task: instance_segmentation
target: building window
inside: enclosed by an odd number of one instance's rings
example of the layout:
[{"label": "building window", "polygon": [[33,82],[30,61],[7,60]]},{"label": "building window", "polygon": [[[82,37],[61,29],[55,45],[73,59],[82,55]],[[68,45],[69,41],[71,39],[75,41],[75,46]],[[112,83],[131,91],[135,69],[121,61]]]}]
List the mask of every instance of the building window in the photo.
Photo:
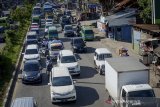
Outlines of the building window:
[{"label": "building window", "polygon": [[121,28],[117,28],[117,31],[120,32],[121,32]]}]

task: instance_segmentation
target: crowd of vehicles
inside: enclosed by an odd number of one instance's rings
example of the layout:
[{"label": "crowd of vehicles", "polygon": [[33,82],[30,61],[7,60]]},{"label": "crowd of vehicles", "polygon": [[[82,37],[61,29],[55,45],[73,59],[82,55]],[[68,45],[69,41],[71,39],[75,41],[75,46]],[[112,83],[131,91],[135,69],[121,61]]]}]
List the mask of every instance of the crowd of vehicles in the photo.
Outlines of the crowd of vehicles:
[{"label": "crowd of vehicles", "polygon": [[[47,2],[42,6],[39,2],[34,8],[32,18],[32,23],[29,30],[26,35],[25,44],[25,52],[21,54],[23,54],[23,64],[19,78],[21,78],[23,84],[36,83],[40,83],[43,81],[42,77],[42,73],[41,58],[44,57],[46,61],[45,60],[46,68],[46,72],[49,78],[48,86],[50,87],[50,95],[52,103],[60,102],[64,102],[71,101],[76,102],[77,96],[75,85],[75,81],[71,77],[75,75],[80,76],[81,72],[81,67],[78,62],[79,59],[76,57],[75,53],[83,52],[87,52],[87,48],[86,43],[87,40],[94,40],[94,33],[91,27],[85,26],[81,26],[78,21],[77,26],[77,31],[75,32],[71,24],[72,22],[72,15],[70,11],[65,11],[63,15],[57,16],[55,17],[60,17],[58,21],[61,25],[63,31],[64,29],[64,37],[70,37],[71,50],[64,49],[63,41],[59,37],[57,29],[54,23],[58,18],[55,18],[54,13],[58,13],[53,9],[51,3]],[[110,93],[110,98],[115,106],[120,107],[134,107],[134,103],[128,103],[131,99],[139,97],[145,97],[156,98],[153,90],[149,84],[149,73],[148,68],[143,65],[138,61],[130,57],[113,58],[112,53],[106,48],[97,48],[94,53],[94,57],[93,58],[95,66],[100,75],[105,74],[105,89]],[[27,103],[31,105],[30,107],[34,107],[38,105],[36,103],[33,97],[24,98],[18,98],[13,101],[11,107],[24,107],[21,104],[25,105]],[[40,32],[40,28],[43,28],[45,33],[41,37]],[[149,107],[156,107],[152,101],[151,104],[152,106],[146,106]],[[139,103],[135,105],[142,107]],[[45,17],[41,17],[44,15],[45,13]],[[141,101],[143,99],[137,99]],[[143,103],[147,102],[143,100]],[[25,107],[29,106],[24,106]]]}]

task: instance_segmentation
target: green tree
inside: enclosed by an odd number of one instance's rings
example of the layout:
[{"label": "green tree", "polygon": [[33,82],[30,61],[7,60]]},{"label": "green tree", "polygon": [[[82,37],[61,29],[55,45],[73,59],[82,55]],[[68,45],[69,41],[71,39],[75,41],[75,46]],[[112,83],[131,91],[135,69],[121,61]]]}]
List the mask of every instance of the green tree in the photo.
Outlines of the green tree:
[{"label": "green tree", "polygon": [[102,15],[109,15],[107,14],[109,10],[110,9],[111,9],[114,4],[115,0],[99,0],[99,2],[102,6],[102,13],[107,13]]},{"label": "green tree", "polygon": [[142,20],[146,23],[151,23],[151,0],[138,0],[138,3],[140,7],[141,12],[140,13],[140,17],[144,19]]}]

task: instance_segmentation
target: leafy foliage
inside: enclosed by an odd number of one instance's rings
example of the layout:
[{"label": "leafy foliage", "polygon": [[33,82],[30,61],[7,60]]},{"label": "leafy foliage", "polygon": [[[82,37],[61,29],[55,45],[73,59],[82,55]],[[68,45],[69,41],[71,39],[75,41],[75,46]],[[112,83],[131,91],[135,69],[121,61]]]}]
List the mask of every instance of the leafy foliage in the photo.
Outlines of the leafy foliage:
[{"label": "leafy foliage", "polygon": [[139,4],[141,10],[140,17],[143,18],[143,19],[145,23],[151,23],[151,0],[138,0],[138,4]]}]

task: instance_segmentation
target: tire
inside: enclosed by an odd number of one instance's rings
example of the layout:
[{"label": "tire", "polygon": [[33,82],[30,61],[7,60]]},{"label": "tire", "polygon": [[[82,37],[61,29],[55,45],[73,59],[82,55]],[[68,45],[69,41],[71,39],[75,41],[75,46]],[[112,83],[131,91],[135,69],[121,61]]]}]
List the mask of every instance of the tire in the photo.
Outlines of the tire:
[{"label": "tire", "polygon": [[99,69],[99,70],[100,75],[104,74],[103,73],[101,69]]},{"label": "tire", "polygon": [[97,67],[95,62],[94,60],[94,65],[97,70]]},{"label": "tire", "polygon": [[76,103],[77,100],[73,100],[75,101],[71,101],[74,103]]}]

